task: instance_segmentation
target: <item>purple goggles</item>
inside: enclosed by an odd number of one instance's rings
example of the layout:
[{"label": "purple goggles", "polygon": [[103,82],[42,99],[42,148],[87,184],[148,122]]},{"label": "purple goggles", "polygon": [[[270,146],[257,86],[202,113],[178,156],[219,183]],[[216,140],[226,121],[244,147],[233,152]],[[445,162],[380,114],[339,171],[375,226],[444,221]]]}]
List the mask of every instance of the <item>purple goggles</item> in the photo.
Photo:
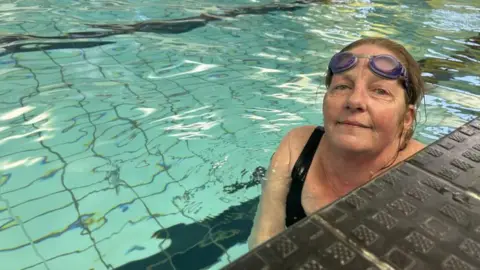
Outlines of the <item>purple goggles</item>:
[{"label": "purple goggles", "polygon": [[343,72],[354,67],[358,62],[358,58],[369,58],[369,66],[372,71],[378,75],[390,79],[397,79],[403,76],[404,80],[404,85],[405,90],[408,89],[408,76],[406,70],[401,63],[397,59],[390,55],[382,54],[384,55],[376,55],[372,56],[366,55],[355,55],[350,52],[342,52],[334,55],[331,60],[329,64],[329,68],[334,74],[338,73]]}]

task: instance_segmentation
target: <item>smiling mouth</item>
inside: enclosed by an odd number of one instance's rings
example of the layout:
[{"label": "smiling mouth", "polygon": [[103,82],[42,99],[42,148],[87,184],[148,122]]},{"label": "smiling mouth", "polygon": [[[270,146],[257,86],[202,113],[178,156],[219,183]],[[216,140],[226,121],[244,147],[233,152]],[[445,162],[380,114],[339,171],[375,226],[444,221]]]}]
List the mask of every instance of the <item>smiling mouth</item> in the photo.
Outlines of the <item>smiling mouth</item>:
[{"label": "smiling mouth", "polygon": [[370,127],[363,125],[359,123],[347,122],[338,122],[338,124],[352,126],[362,128],[370,128]]}]

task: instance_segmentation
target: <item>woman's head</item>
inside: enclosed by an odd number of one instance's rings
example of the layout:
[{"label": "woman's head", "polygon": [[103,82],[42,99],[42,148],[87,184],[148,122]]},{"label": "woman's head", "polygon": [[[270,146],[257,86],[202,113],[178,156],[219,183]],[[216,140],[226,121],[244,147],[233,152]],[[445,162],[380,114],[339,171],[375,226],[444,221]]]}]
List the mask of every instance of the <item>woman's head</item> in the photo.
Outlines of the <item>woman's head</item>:
[{"label": "woman's head", "polygon": [[[343,48],[340,52],[350,51],[355,48],[364,45],[371,45],[383,48],[391,52],[402,64],[406,68],[408,76],[409,84],[408,88],[406,90],[405,103],[413,105],[418,108],[421,100],[425,92],[425,87],[424,82],[421,76],[421,71],[419,65],[407,50],[400,44],[385,38],[364,38],[353,42]],[[327,88],[330,86],[333,75],[332,71],[328,70],[325,82]]]},{"label": "woman's head", "polygon": [[[372,148],[382,149],[395,140],[404,145],[412,136],[415,123],[416,111],[424,94],[425,88],[418,64],[402,45],[390,40],[382,38],[366,38],[355,41],[344,48],[340,52],[348,52],[358,57],[356,64],[351,68],[334,74],[329,67],[326,80],[327,93],[324,98],[324,107],[325,127],[335,133],[339,143],[348,144],[352,147],[365,149]],[[380,76],[377,67],[381,68],[382,62],[388,62],[390,58],[386,57],[376,61],[377,66],[369,66],[369,60],[376,55],[388,55],[399,61],[406,71],[402,73],[402,68],[397,69],[397,74],[407,75],[396,79]],[[342,124],[349,121],[358,122],[362,127]]]}]

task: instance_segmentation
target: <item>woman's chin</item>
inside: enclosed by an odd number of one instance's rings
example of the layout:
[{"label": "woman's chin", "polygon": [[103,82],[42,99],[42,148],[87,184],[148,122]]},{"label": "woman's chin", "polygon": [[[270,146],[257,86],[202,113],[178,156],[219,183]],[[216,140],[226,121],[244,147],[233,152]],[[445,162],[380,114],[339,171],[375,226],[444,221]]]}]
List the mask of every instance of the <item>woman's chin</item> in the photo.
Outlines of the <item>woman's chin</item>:
[{"label": "woman's chin", "polygon": [[356,136],[348,134],[339,134],[334,136],[335,137],[333,141],[336,147],[346,151],[357,152],[364,152],[369,151],[372,149],[372,145],[371,138],[363,138],[360,136]]}]

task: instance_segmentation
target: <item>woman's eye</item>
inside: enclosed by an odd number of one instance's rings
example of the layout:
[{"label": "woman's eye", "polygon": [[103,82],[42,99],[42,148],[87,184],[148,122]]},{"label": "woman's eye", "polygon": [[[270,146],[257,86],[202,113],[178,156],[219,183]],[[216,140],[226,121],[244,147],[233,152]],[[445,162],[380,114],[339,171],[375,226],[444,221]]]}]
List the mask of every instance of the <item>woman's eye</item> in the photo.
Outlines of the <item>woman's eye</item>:
[{"label": "woman's eye", "polygon": [[338,85],[333,88],[336,90],[341,90],[348,89],[350,88],[346,85]]},{"label": "woman's eye", "polygon": [[385,90],[380,88],[376,88],[375,90],[374,88],[375,93],[381,95],[388,95],[389,93],[389,92]]}]

